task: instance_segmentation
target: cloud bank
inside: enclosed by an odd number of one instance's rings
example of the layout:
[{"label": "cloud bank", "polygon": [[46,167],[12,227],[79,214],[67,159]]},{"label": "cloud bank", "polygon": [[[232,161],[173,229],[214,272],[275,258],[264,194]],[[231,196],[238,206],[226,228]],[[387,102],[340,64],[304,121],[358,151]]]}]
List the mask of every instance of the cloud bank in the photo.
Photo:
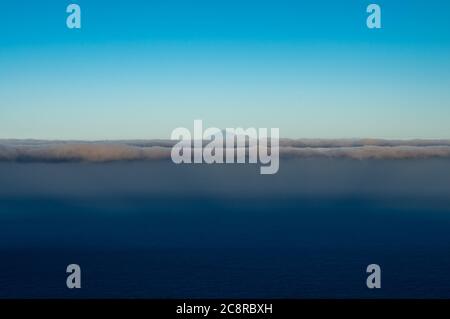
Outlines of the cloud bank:
[{"label": "cloud bank", "polygon": [[[171,147],[177,142],[168,140],[161,140],[103,141],[90,142],[74,141],[14,140],[0,140],[0,162],[96,162],[166,160],[170,159]],[[421,158],[450,158],[450,140],[393,140],[371,139],[336,139],[332,140],[318,139],[280,139],[280,158],[311,158],[316,157],[362,159],[398,159]]]}]

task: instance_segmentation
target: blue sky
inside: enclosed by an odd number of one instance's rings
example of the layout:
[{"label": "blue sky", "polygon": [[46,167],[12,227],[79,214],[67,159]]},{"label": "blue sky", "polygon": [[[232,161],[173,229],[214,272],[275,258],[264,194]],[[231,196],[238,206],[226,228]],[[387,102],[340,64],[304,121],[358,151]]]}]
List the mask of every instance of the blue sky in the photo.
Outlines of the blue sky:
[{"label": "blue sky", "polygon": [[[15,0],[2,3],[0,10],[0,138],[95,139],[169,138],[172,130],[179,126],[192,127],[194,119],[203,119],[206,126],[227,127],[279,127],[281,136],[295,138],[306,137],[335,138],[370,137],[393,138],[450,138],[450,2],[437,0],[403,1],[398,0],[376,1],[382,8],[382,30],[369,30],[366,26],[366,6],[372,2],[359,0],[279,1],[212,0],[110,1],[29,1]],[[82,30],[69,30],[66,26],[66,6],[71,3],[80,4],[82,11]]]}]

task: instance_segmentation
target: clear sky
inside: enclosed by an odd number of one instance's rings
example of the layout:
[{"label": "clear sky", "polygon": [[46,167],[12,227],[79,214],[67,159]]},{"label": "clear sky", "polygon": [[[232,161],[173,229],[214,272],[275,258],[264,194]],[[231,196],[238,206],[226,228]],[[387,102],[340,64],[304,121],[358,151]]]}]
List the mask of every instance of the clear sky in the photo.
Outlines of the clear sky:
[{"label": "clear sky", "polygon": [[[384,1],[338,0],[298,1],[276,0],[269,1],[227,0],[150,0],[146,1],[54,0],[6,0],[0,6],[0,138],[79,139],[94,139],[169,138],[173,129],[179,126],[192,128],[194,119],[203,119],[206,126],[224,127],[280,127],[280,136],[296,138],[307,137],[332,138],[372,137],[391,138],[450,138],[450,0],[388,0]],[[366,6],[373,1],[382,7],[382,30],[369,30],[366,26]],[[66,27],[66,6],[71,3],[80,4],[82,12],[82,30],[71,30]]]}]

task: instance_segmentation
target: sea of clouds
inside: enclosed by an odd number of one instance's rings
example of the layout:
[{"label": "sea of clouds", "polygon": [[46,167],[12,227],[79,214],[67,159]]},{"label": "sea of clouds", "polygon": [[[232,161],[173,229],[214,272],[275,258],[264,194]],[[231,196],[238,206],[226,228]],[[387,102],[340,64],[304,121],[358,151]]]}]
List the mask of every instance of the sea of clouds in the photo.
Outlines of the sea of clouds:
[{"label": "sea of clouds", "polygon": [[[61,141],[0,139],[0,161],[7,162],[74,162],[79,161],[96,162],[151,160],[161,160],[170,159],[171,149],[176,142],[171,140],[137,140],[115,141]],[[318,157],[362,159],[397,159],[420,158],[450,158],[450,140],[396,140],[374,139],[281,139],[279,148],[280,158],[295,158]]]}]

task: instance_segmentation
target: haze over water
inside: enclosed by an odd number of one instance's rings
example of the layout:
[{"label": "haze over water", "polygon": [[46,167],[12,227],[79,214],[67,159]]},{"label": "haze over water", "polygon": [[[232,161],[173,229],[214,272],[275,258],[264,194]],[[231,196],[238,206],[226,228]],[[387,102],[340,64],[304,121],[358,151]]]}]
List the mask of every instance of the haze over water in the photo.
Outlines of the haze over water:
[{"label": "haze over water", "polygon": [[[287,297],[449,297],[450,237],[450,172],[448,159],[406,160],[314,159],[281,160],[279,173],[272,176],[259,176],[257,167],[249,165],[175,165],[167,161],[99,163],[0,163],[0,252],[3,257],[0,269],[0,297],[156,297]],[[70,263],[79,263],[83,270],[83,290],[71,291],[65,287],[65,267]],[[381,264],[383,272],[382,290],[371,291],[365,287],[365,267],[371,263]]]}]

